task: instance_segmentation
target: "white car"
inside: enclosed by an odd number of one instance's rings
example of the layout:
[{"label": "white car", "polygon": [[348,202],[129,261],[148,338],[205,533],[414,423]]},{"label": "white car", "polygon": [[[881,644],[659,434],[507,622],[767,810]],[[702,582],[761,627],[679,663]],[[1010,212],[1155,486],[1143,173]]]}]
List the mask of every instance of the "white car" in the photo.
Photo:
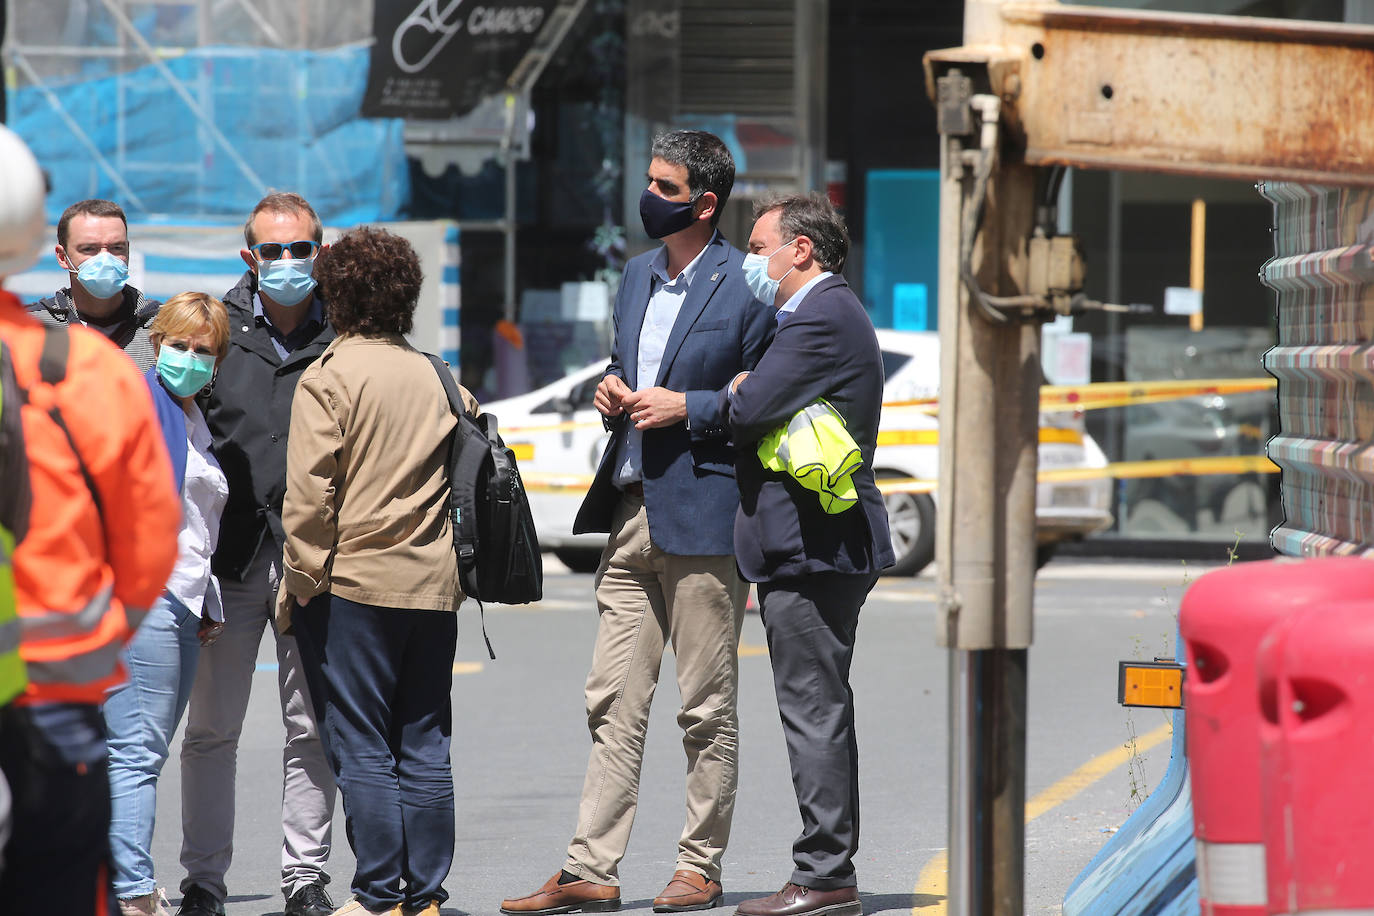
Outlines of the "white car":
[{"label": "white car", "polygon": [[[607,535],[571,533],[575,514],[595,472],[608,438],[592,400],[608,361],[601,360],[528,394],[484,404],[483,410],[496,416],[503,438],[517,455],[541,544],[574,571],[594,571]],[[876,477],[934,481],[938,473],[938,424],[927,405],[902,403],[938,397],[939,367],[939,333],[879,330],[885,377],[885,401],[875,458]],[[1105,477],[1084,481],[1040,484],[1037,491],[1037,539],[1041,563],[1047,560],[1055,544],[1096,531],[1110,524],[1111,481]],[[888,574],[913,576],[934,560],[935,492],[894,492],[885,496],[897,562]],[[1081,418],[1069,412],[1041,413],[1040,468],[1103,468],[1108,461],[1084,430]]]}]

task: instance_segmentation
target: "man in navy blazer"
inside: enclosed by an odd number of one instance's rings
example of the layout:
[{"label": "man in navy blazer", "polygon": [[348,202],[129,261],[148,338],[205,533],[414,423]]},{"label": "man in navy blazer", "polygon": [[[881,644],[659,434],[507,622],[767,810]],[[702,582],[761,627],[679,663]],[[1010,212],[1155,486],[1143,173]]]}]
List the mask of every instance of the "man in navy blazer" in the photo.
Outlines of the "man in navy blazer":
[{"label": "man in navy blazer", "polygon": [[[740,916],[850,916],[861,912],[853,861],[859,834],[858,776],[853,697],[849,677],[859,612],[880,571],[894,562],[884,504],[874,481],[873,466],[884,380],[881,352],[869,316],[840,274],[848,251],[848,237],[841,217],[823,195],[798,195],[764,200],[757,207],[744,270],[755,296],[778,309],[776,338],[752,372],[741,373],[723,397],[739,451],[737,469],[741,500],[733,531],[740,571],[757,585],[780,713],[804,830],[793,846],[794,872],[779,893],[739,904]],[[818,496],[786,473],[765,470],[758,455],[759,441],[819,398],[826,400],[843,419],[862,456],[862,466],[852,474],[859,501],[837,514],[826,513]]]},{"label": "man in navy blazer", "polygon": [[752,296],[741,272],[743,256],[714,229],[734,181],[734,161],[719,138],[702,131],[676,131],[656,138],[640,208],[646,232],[664,244],[628,262],[615,302],[613,355],[594,401],[612,435],[573,530],[609,533],[595,585],[600,620],[585,696],[592,744],[576,829],[563,868],[532,895],[502,901],[507,914],[545,914],[619,909],[619,868],[634,817],[648,716],[665,644],[673,645],[682,707],[678,715],[688,764],[686,817],[673,877],[653,904],[657,913],[704,909],[721,899],[721,861],[730,830],[737,784],[737,649],[748,587],[736,570],[732,524],[740,500],[722,395],[735,375],[756,365],[775,329],[773,312]]}]

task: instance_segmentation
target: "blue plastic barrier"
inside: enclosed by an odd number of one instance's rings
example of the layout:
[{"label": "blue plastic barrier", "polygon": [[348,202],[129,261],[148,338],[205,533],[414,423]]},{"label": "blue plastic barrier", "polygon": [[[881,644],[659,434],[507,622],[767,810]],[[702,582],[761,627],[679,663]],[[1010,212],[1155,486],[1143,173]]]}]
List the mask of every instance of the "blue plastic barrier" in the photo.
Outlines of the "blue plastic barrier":
[{"label": "blue plastic barrier", "polygon": [[[1181,709],[1173,713],[1173,729],[1170,764],[1162,782],[1072,882],[1063,900],[1064,916],[1147,916],[1194,916],[1199,913],[1192,803],[1185,747],[1184,713]],[[1183,662],[1182,640],[1176,637],[1177,660]]]}]

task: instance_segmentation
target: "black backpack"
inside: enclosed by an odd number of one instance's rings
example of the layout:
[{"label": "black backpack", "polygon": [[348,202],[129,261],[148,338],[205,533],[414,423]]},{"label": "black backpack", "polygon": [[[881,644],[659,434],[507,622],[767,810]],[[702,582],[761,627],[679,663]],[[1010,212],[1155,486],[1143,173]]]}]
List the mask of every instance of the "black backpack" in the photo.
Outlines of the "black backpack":
[{"label": "black backpack", "polygon": [[[474,417],[465,410],[458,387],[446,364],[439,357],[427,354],[441,379],[457,423],[450,451],[450,514],[461,585],[465,594],[482,602],[523,604],[542,600],[542,558],[529,506],[513,452],[500,440],[495,417],[486,413]],[[495,658],[488,640],[489,653]]]},{"label": "black backpack", "polygon": [[[0,340],[0,481],[5,482],[0,488],[0,526],[14,538],[11,546],[22,540],[27,530],[32,498],[29,468],[22,427],[21,406],[25,399],[25,394],[17,383],[8,344]],[[8,560],[3,547],[0,547],[0,560]]]}]

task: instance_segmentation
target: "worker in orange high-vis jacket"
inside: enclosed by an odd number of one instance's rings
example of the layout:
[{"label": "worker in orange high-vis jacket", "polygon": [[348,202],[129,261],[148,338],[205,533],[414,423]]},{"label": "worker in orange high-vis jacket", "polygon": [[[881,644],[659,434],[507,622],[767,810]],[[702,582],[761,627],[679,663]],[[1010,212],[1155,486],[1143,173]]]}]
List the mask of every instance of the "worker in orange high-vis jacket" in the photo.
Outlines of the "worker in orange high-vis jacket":
[{"label": "worker in orange high-vis jacket", "polygon": [[[180,512],[177,491],[147,386],[128,357],[98,333],[82,327],[45,330],[10,293],[0,292],[0,335],[10,351],[17,383],[27,394],[21,417],[33,493],[28,534],[12,557],[22,656],[30,681],[24,693],[0,710],[0,767],[13,795],[12,828],[0,877],[0,914],[49,912],[87,916],[106,916],[110,911],[108,861],[109,790],[104,729],[99,709],[106,689],[125,678],[118,655],[166,584],[176,557]],[[45,179],[31,153],[16,134],[0,128],[0,276],[31,264],[45,233]]]}]

